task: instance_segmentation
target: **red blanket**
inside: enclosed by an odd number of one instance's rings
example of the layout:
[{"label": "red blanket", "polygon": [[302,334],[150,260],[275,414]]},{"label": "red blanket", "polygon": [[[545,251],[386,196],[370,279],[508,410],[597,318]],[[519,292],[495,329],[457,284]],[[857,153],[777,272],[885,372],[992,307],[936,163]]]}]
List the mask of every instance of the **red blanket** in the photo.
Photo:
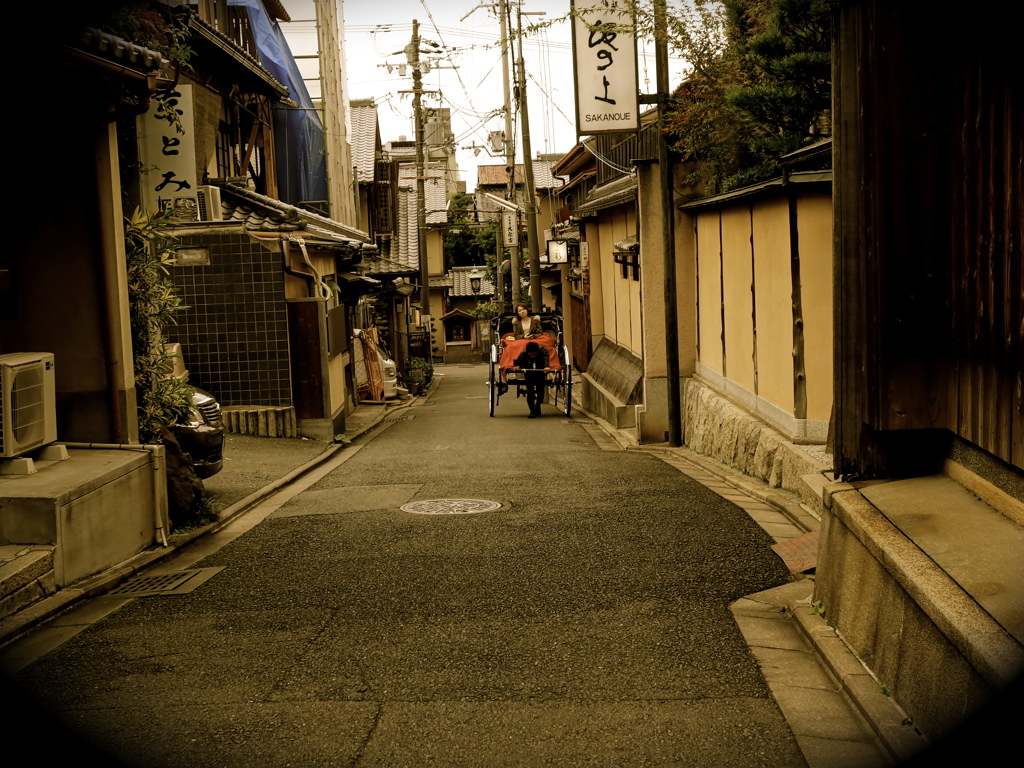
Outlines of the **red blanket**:
[{"label": "red blanket", "polygon": [[[514,366],[515,361],[525,350],[525,346],[532,340],[524,339],[507,341],[503,340],[504,349],[499,362],[499,366],[503,373]],[[548,351],[548,367],[554,370],[560,370],[561,366],[557,352],[557,344],[556,339],[545,333],[533,340]]]}]

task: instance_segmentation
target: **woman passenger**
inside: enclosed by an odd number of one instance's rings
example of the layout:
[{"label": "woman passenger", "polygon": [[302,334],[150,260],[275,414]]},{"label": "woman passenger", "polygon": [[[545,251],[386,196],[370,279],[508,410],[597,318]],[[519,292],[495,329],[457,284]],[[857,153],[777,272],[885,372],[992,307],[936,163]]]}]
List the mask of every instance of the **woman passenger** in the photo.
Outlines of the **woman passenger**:
[{"label": "woman passenger", "polygon": [[530,307],[524,303],[520,303],[516,305],[516,317],[513,321],[513,333],[516,339],[534,339],[542,333],[541,322],[539,316],[530,316]]}]

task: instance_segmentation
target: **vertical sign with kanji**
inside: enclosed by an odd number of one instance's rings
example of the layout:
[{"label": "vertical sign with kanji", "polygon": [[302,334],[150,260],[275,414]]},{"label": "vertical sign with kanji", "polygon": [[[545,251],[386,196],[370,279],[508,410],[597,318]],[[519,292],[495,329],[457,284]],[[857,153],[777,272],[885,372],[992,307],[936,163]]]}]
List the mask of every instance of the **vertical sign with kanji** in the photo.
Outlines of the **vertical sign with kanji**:
[{"label": "vertical sign with kanji", "polygon": [[518,211],[501,210],[501,224],[503,236],[503,245],[506,247],[518,247],[520,244],[518,220]]},{"label": "vertical sign with kanji", "polygon": [[197,220],[198,210],[195,147],[194,139],[192,85],[179,84],[163,103],[153,100],[150,110],[138,118],[138,129],[140,160],[143,170],[141,186],[143,207],[149,212],[167,212],[179,221]]},{"label": "vertical sign with kanji", "polygon": [[589,243],[582,240],[579,244],[581,279],[581,293],[585,296],[590,296],[590,276],[589,253]]},{"label": "vertical sign with kanji", "polygon": [[576,99],[577,135],[589,135],[612,132],[635,131],[639,129],[639,108],[636,40],[633,31],[633,18],[626,8],[624,0],[573,0],[572,5],[574,14],[572,26]]}]

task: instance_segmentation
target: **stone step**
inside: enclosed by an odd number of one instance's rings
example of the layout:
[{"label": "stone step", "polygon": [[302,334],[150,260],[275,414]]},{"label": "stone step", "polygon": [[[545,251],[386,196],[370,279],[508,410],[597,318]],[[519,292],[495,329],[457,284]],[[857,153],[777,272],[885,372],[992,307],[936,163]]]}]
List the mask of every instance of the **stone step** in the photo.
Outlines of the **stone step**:
[{"label": "stone step", "polygon": [[56,591],[53,567],[54,547],[35,545],[0,545],[0,620],[7,617]]}]

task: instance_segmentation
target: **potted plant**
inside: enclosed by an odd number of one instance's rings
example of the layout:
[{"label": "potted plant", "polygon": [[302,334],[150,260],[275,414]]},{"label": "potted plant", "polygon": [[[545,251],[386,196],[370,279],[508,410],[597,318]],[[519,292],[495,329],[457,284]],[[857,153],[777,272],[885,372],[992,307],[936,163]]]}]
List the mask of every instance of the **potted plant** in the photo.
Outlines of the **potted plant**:
[{"label": "potted plant", "polygon": [[406,381],[411,394],[418,394],[430,381],[432,377],[433,367],[428,361],[422,358],[412,357],[407,361]]}]

